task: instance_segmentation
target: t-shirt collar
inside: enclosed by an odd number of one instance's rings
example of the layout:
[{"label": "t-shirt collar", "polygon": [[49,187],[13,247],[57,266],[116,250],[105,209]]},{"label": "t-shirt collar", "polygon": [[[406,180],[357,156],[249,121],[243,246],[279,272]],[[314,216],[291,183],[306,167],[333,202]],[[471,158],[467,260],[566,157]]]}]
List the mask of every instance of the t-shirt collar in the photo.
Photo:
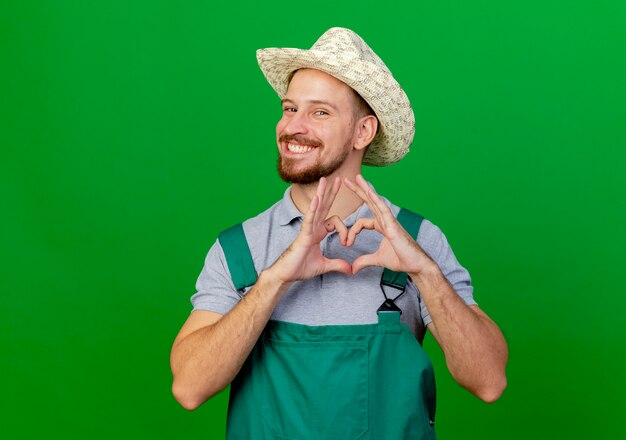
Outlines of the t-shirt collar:
[{"label": "t-shirt collar", "polygon": [[[295,205],[291,197],[290,192],[292,186],[290,185],[285,191],[279,207],[278,217],[278,221],[281,226],[289,225],[295,218],[303,219],[304,216]],[[373,217],[373,216],[367,204],[363,203],[359,208],[345,219],[346,226],[351,226],[359,217]]]},{"label": "t-shirt collar", "polygon": [[303,219],[304,215],[298,210],[290,196],[291,185],[286,188],[279,207],[278,218],[279,224],[282,226],[286,225],[290,223],[297,218]]}]

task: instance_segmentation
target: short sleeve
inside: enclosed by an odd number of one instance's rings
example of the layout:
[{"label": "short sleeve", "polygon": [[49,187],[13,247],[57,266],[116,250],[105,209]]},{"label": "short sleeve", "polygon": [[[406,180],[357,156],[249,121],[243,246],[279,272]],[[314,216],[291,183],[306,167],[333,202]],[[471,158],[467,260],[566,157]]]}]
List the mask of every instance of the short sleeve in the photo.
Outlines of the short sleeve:
[{"label": "short sleeve", "polygon": [[193,311],[200,310],[212,311],[223,315],[232,309],[240,300],[241,296],[236,290],[230,274],[223,250],[218,239],[210,249],[205,260],[203,268],[198,278],[196,285],[196,292],[190,299],[193,306]]},{"label": "short sleeve", "polygon": [[[450,283],[456,292],[467,305],[478,305],[473,297],[473,288],[470,275],[467,269],[460,265],[453,252],[443,232],[435,225],[427,220],[423,220],[418,237],[418,243],[438,265],[444,275]],[[425,326],[431,323],[432,320],[426,307],[425,303],[422,299],[420,302],[420,311]]]}]

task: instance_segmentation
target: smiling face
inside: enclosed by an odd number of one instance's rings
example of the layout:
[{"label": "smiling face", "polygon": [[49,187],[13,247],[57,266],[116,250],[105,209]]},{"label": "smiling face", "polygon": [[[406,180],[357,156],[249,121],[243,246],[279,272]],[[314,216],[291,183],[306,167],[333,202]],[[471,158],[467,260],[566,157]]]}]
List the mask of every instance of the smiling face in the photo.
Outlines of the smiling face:
[{"label": "smiling face", "polygon": [[356,163],[360,166],[364,146],[355,149],[355,92],[343,82],[319,70],[301,69],[294,74],[285,97],[282,101],[282,117],[276,126],[276,131],[279,154],[277,168],[282,179],[288,183],[309,184],[318,181],[321,177],[340,172],[343,167],[350,163]]}]

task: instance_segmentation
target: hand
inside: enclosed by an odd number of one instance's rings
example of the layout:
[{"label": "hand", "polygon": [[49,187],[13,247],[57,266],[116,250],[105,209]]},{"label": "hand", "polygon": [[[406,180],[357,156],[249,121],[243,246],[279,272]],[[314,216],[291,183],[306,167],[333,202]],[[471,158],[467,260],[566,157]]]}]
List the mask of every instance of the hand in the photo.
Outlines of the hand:
[{"label": "hand", "polygon": [[368,206],[374,214],[374,218],[359,218],[349,230],[346,245],[351,246],[354,242],[357,234],[364,229],[375,230],[384,236],[378,250],[372,254],[361,255],[352,264],[352,273],[355,274],[365,267],[372,266],[381,266],[397,272],[405,272],[411,274],[418,274],[435,263],[418,244],[414,238],[402,227],[388,207],[368,184],[360,174],[356,177],[356,184],[345,177],[344,182],[348,188],[358,195]]},{"label": "hand", "polygon": [[327,187],[326,178],[322,177],[319,181],[316,194],[311,201],[308,211],[305,215],[299,235],[289,247],[270,268],[281,281],[286,283],[298,280],[303,280],[332,271],[336,271],[351,275],[352,271],[351,264],[342,259],[329,259],[324,256],[320,248],[320,242],[328,233],[337,230],[341,243],[345,245],[348,235],[348,231],[342,220],[336,215],[330,218],[326,218],[341,185],[341,178],[336,178],[331,186]]}]

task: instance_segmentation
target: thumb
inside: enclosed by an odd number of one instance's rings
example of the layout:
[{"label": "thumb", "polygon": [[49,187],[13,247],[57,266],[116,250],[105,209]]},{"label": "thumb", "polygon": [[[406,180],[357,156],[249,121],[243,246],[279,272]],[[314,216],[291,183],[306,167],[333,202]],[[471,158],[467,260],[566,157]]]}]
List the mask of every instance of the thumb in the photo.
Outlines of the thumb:
[{"label": "thumb", "polygon": [[375,266],[379,266],[376,256],[373,254],[367,254],[359,257],[353,262],[352,267],[353,274],[357,273],[362,269],[366,267]]},{"label": "thumb", "polygon": [[352,275],[352,266],[346,260],[340,259],[326,259],[324,268],[326,272],[334,271],[341,272],[348,275]]}]

